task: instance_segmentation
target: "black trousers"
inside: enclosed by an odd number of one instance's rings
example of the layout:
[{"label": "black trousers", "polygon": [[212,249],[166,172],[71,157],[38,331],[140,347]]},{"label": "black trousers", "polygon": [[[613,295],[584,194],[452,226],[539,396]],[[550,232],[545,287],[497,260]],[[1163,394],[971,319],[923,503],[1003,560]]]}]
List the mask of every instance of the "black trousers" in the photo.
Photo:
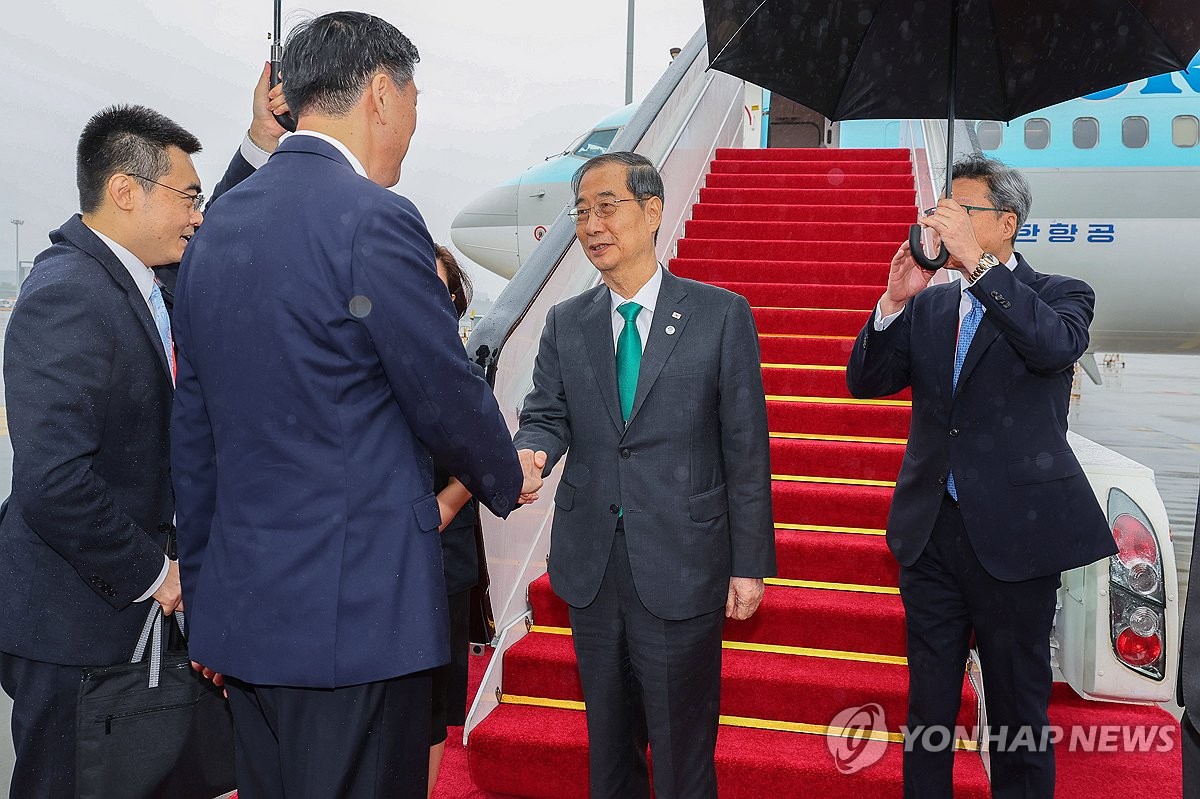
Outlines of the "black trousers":
[{"label": "black trousers", "polygon": [[719,716],[721,650],[724,608],[686,620],[664,620],[650,613],[640,601],[633,580],[623,530],[615,537],[605,575],[596,599],[588,607],[570,609],[573,638],[586,705],[590,750],[590,799],[648,799],[650,793],[646,754],[647,741],[652,752],[655,799],[715,799],[717,792],[714,756]]},{"label": "black trousers", "polygon": [[1200,733],[1185,710],[1181,723],[1181,737],[1183,780],[1183,797],[1200,797]]},{"label": "black trousers", "polygon": [[234,722],[237,780],[240,799],[425,799],[427,793],[431,690],[430,673],[426,671],[389,680],[335,689],[316,689],[253,685],[227,677],[229,700]]},{"label": "black trousers", "polygon": [[8,796],[26,799],[74,799],[76,763],[76,718],[82,668],[39,662],[7,654],[0,654],[0,684],[13,701],[11,724],[15,753],[15,763]]},{"label": "black trousers", "polygon": [[934,726],[953,731],[960,704],[964,673],[972,632],[980,653],[989,729],[994,742],[991,753],[991,779],[993,799],[1053,797],[1055,778],[1053,747],[1046,739],[1047,711],[1052,684],[1049,641],[1061,576],[1055,575],[1018,582],[1002,582],[989,575],[979,562],[970,544],[958,506],[946,495],[925,551],[912,566],[900,568],[900,589],[906,614],[910,688],[907,724],[910,736],[904,756],[904,794],[911,799],[952,798],[953,746],[942,746],[944,734],[926,736],[919,731]]}]

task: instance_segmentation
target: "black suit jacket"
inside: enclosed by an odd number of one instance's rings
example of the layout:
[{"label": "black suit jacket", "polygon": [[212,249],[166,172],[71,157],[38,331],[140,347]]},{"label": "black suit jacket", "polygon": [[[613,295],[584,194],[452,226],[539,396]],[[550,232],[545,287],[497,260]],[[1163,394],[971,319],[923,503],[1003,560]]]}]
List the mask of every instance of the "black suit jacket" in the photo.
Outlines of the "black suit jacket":
[{"label": "black suit jacket", "polygon": [[[441,533],[442,554],[447,594],[452,595],[473,588],[479,581],[479,561],[476,540],[476,526],[478,518],[478,501],[472,498],[460,511]],[[449,483],[450,472],[435,464],[434,493],[440,492]],[[485,378],[484,369],[475,363],[470,361],[471,370],[481,379]]]},{"label": "black suit jacket", "polygon": [[[1200,548],[1193,544],[1181,639],[1181,657],[1179,669],[1178,694],[1177,700],[1184,708],[1194,727],[1200,730]],[[1200,530],[1200,500],[1198,498],[1195,530]]]},{"label": "black suit jacket", "polygon": [[146,605],[131,605],[161,573],[165,545],[174,510],[169,471],[168,422],[172,391],[168,364],[151,312],[129,273],[109,248],[75,215],[50,235],[52,246],[38,256],[11,315],[5,343],[4,372],[9,429],[14,452],[13,487],[0,526],[0,651],[35,660],[68,665],[106,665],[128,659],[147,611]]},{"label": "black suit jacket", "polygon": [[1115,554],[1116,548],[1105,517],[1065,437],[1074,362],[1087,350],[1095,297],[1089,285],[1074,278],[1036,273],[1019,254],[1016,269],[995,268],[969,290],[987,309],[963,363],[956,392],[951,391],[961,289],[957,282],[928,288],[911,299],[898,319],[882,332],[874,329],[873,312],[856,341],[846,375],[852,395],[862,398],[886,396],[912,386],[913,404],[911,428],[888,520],[887,542],[902,565],[914,564],[927,544],[945,492],[948,471],[953,470],[961,511],[971,543],[982,565],[997,579],[1015,581],[1053,574]]},{"label": "black suit jacket", "polygon": [[[174,510],[169,467],[168,423],[173,392],[167,362],[154,321],[140,292],[120,260],[76,215],[50,234],[51,247],[40,254],[11,315],[5,342],[4,373],[9,429],[14,452],[12,493],[0,516],[0,652],[62,665],[108,665],[128,660],[149,607],[133,604],[160,574]],[[215,198],[255,171],[237,154],[213,193]]]}]

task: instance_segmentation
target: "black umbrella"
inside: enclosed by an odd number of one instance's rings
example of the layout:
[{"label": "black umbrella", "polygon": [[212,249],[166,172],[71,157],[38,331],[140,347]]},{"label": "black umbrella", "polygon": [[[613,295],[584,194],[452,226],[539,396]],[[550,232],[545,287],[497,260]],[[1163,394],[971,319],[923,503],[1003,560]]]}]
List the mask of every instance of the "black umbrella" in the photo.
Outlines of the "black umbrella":
[{"label": "black umbrella", "polygon": [[[946,195],[950,196],[954,118],[1007,121],[1035,110],[1102,89],[1150,76],[1184,69],[1200,47],[1200,0],[825,0],[703,0],[711,66],[805,105],[833,120],[880,118],[949,118]],[[914,224],[910,237],[915,258],[927,269],[941,268],[948,256],[943,249],[936,260],[925,257],[920,246],[920,227]]]},{"label": "black umbrella", "polygon": [[[280,73],[283,54],[283,45],[281,37],[281,10],[282,0],[274,0],[273,31],[270,60],[271,64],[270,85],[273,88],[282,81]],[[294,118],[289,112],[281,115],[274,115],[277,121],[286,131],[295,131],[297,125]]]}]

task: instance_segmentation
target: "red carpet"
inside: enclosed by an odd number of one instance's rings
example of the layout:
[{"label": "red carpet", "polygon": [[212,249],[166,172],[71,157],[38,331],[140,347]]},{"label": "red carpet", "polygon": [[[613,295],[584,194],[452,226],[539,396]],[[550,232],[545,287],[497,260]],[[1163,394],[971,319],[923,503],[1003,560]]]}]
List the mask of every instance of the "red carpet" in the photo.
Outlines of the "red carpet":
[{"label": "red carpet", "polygon": [[[882,536],[894,483],[903,455],[911,410],[908,392],[880,401],[854,402],[846,390],[844,369],[854,338],[883,290],[888,264],[916,211],[911,168],[906,150],[774,150],[720,150],[669,269],[676,274],[728,288],[749,298],[758,325],[769,419],[779,577],[769,583],[762,606],[750,621],[726,624],[723,664],[722,721],[716,754],[722,799],[761,799],[765,795],[845,798],[901,796],[901,744],[879,743],[879,760],[850,775],[840,772],[830,747],[848,742],[824,734],[834,716],[844,709],[877,703],[886,722],[879,730],[895,733],[904,721],[907,685],[903,608],[896,588],[898,568]],[[535,628],[506,653],[502,704],[473,731],[468,756],[452,740],[436,796],[442,799],[506,796],[559,798],[587,796],[587,735],[566,607],[552,592],[545,574],[528,587]],[[1057,795],[1062,799],[1132,796],[1147,791],[1173,799],[1181,794],[1179,752],[1076,751],[1059,744]],[[1063,685],[1056,686],[1051,721],[1069,727],[1124,723],[1157,732],[1162,724],[1178,742],[1178,725],[1162,710],[1083,701]],[[988,797],[987,777],[978,753],[961,749],[956,756],[956,797]],[[976,724],[975,694],[965,681],[960,723],[969,729]]]}]

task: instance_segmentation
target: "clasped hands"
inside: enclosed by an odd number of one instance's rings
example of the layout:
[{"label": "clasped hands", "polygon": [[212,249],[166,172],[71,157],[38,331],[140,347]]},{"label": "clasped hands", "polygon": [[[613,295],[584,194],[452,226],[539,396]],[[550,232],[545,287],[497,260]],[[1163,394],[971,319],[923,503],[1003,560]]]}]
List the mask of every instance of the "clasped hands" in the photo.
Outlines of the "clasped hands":
[{"label": "clasped hands", "polygon": [[[972,272],[984,251],[979,244],[967,210],[953,199],[941,199],[932,214],[919,218],[918,223],[934,233],[935,244],[945,247],[950,254],[945,268],[959,270],[965,276]],[[929,285],[933,274],[922,269],[913,257],[909,243],[905,241],[900,246],[890,265],[887,289],[880,303],[881,314],[886,317],[902,309],[907,301]]]},{"label": "clasped hands", "polygon": [[535,451],[527,449],[517,451],[524,476],[524,480],[518,504],[524,505],[532,503],[538,499],[538,492],[543,484],[543,473],[547,460],[547,453],[541,450]]}]

